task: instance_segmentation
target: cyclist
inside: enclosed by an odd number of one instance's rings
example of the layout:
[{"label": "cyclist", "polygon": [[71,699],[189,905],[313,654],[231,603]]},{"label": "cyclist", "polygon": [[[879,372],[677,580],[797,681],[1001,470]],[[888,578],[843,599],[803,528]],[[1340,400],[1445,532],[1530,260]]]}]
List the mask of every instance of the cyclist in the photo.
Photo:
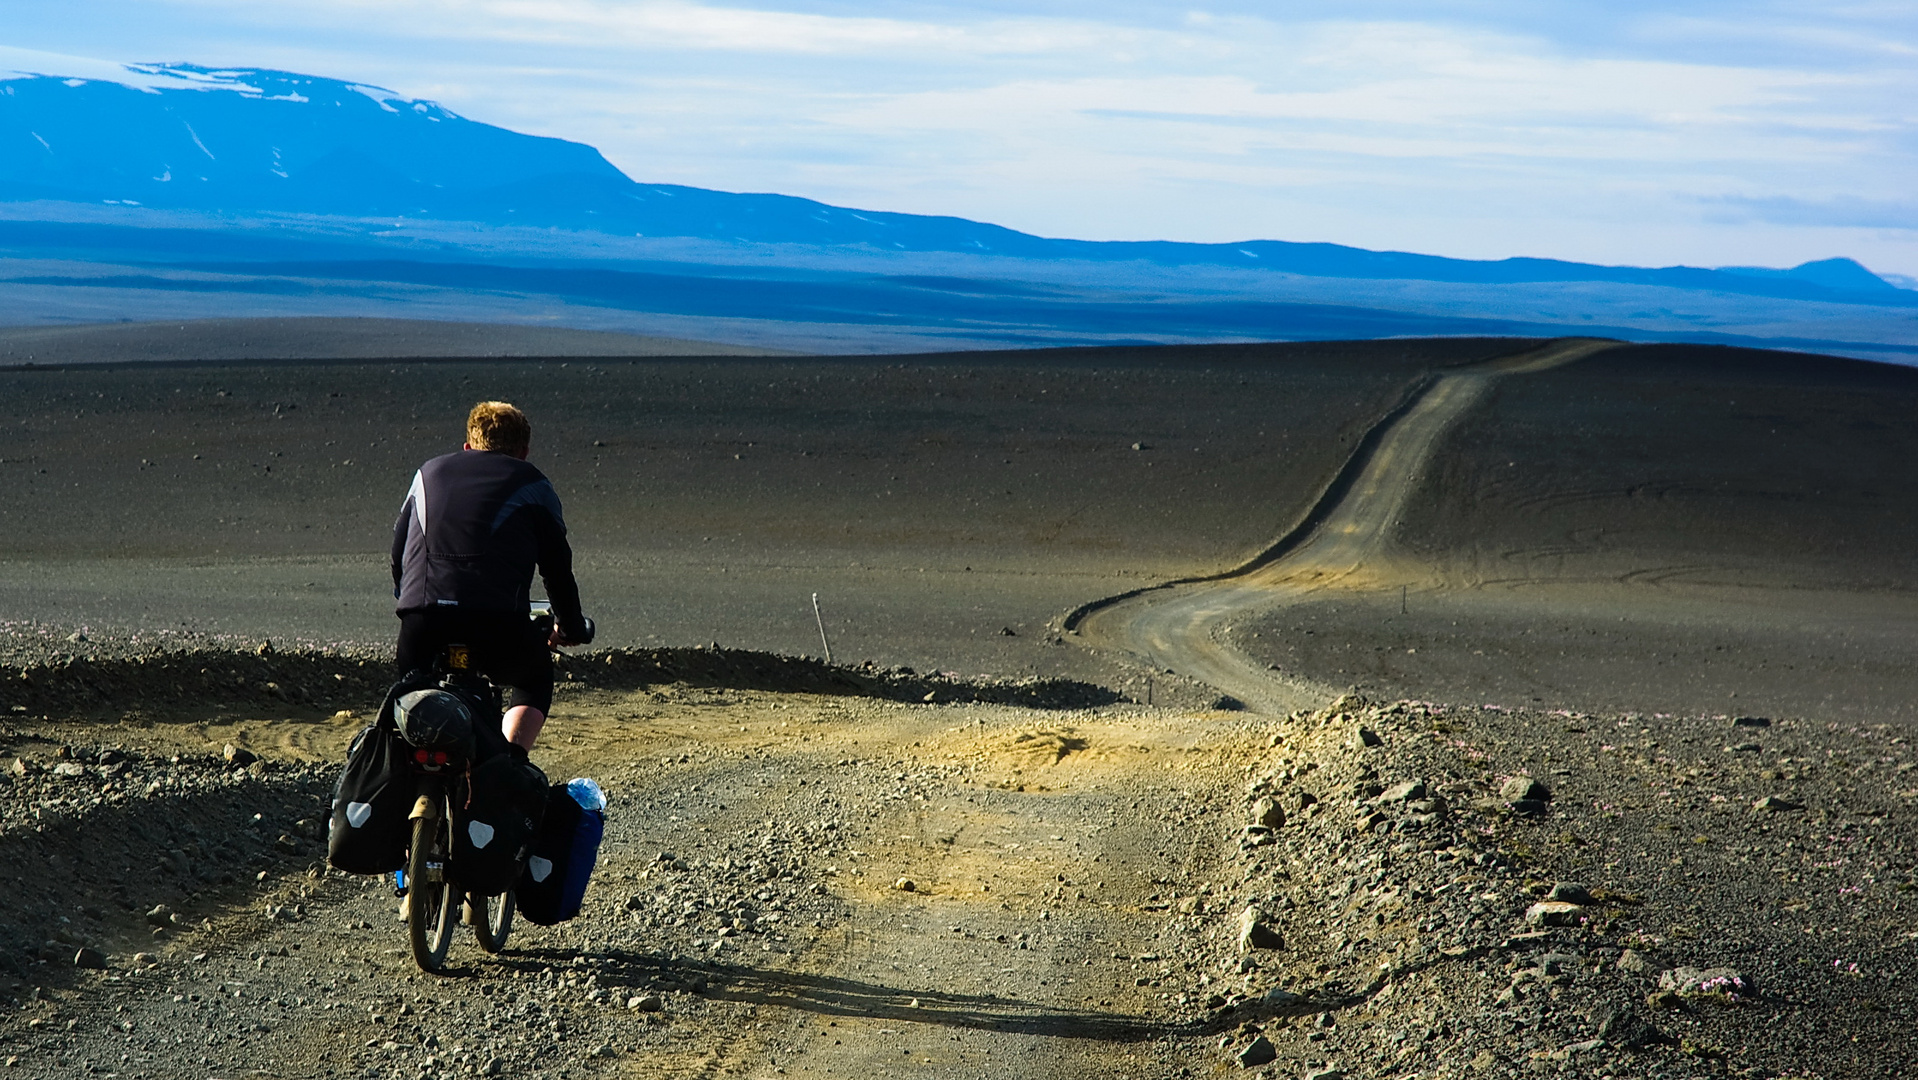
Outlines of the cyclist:
[{"label": "cyclist", "polygon": [[[514,690],[502,721],[503,734],[521,758],[533,748],[552,704],[553,678],[550,648],[588,640],[559,499],[550,481],[528,461],[532,426],[523,411],[503,401],[482,401],[470,410],[463,449],[429,460],[416,472],[393,532],[392,569],[400,628],[397,650],[400,675],[428,668],[449,642],[469,645],[476,669]],[[543,641],[528,631],[530,584],[537,565],[555,616],[550,639]]]}]

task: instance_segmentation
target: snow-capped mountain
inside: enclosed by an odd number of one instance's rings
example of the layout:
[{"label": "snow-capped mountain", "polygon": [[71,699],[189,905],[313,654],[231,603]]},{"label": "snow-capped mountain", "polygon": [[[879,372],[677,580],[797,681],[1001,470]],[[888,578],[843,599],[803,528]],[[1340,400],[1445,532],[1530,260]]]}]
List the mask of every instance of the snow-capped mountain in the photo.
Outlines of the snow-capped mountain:
[{"label": "snow-capped mountain", "polygon": [[211,69],[184,64],[130,66],[118,80],[0,72],[0,197],[115,201],[174,208],[384,214],[455,207],[480,192],[551,178],[617,184],[630,182],[591,146],[526,135],[461,117],[433,102],[410,100],[380,88],[276,71]]}]

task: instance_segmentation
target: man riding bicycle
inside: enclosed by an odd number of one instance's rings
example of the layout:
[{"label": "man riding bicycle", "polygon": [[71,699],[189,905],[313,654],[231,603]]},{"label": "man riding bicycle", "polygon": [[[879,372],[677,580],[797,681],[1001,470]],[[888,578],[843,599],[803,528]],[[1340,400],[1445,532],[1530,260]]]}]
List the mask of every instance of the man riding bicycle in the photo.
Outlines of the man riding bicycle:
[{"label": "man riding bicycle", "polygon": [[[553,680],[551,649],[591,639],[583,616],[559,499],[550,481],[528,461],[531,425],[524,413],[509,403],[485,400],[471,409],[462,450],[431,459],[416,472],[394,529],[392,569],[400,628],[397,650],[400,676],[429,668],[449,643],[468,645],[476,670],[514,689],[502,721],[503,733],[521,757],[533,748],[552,704]],[[537,565],[555,616],[550,638],[543,641],[528,631],[530,584]]]}]

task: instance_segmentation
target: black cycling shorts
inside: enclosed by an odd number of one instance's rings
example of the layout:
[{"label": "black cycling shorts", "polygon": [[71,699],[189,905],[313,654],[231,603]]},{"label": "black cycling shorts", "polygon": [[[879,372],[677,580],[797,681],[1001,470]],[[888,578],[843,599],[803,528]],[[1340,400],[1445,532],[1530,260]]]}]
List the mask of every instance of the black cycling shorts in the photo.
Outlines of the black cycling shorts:
[{"label": "black cycling shorts", "polygon": [[547,714],[550,710],[553,692],[552,658],[548,644],[524,614],[485,612],[463,612],[441,609],[402,613],[397,648],[397,667],[401,676],[413,670],[431,670],[447,644],[465,644],[472,650],[475,669],[497,682],[513,689],[506,707],[529,706]]}]

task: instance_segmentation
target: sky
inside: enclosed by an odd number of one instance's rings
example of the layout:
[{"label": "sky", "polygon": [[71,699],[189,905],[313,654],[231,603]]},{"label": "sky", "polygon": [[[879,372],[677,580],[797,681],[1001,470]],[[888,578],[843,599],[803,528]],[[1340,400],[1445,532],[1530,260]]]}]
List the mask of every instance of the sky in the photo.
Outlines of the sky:
[{"label": "sky", "polygon": [[635,180],[801,195],[844,206],[968,217],[1048,236],[1107,239],[1320,241],[1473,258],[1540,256],[1629,265],[1788,265],[1846,255],[1880,272],[1918,277],[1918,4],[1908,0],[1628,0],[1233,2],[1192,6],[1107,2],[895,3],[643,0],[8,0],[0,46],[96,60],[268,67],[370,83],[503,127],[591,143]]}]

